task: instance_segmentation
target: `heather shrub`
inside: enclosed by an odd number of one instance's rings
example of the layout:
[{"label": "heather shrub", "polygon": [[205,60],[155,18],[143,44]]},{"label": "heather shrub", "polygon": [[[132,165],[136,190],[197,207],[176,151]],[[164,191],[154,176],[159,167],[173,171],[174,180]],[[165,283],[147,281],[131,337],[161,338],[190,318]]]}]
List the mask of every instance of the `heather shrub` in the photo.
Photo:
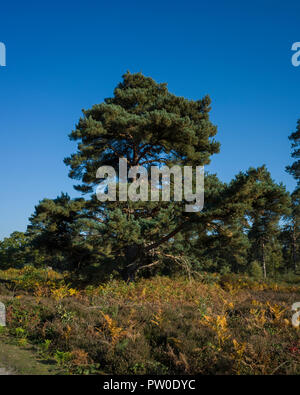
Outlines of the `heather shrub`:
[{"label": "heather shrub", "polygon": [[[23,285],[14,291],[14,296],[1,294],[0,299],[7,305],[7,328],[0,336],[8,336],[20,344],[32,344],[43,358],[54,360],[61,368],[71,373],[83,374],[243,374],[300,373],[300,330],[291,325],[291,306],[299,297],[299,287],[285,283],[262,282],[249,277],[227,274],[220,276],[204,275],[200,278],[170,277],[158,276],[128,284],[123,281],[112,279],[106,283],[80,288],[71,287],[66,278],[61,278],[57,281],[35,277],[36,283],[33,289],[27,286],[28,274],[24,272],[24,278],[20,280],[21,272],[15,272],[18,283]],[[9,275],[0,271],[0,278]],[[39,285],[44,292],[39,291]]]}]

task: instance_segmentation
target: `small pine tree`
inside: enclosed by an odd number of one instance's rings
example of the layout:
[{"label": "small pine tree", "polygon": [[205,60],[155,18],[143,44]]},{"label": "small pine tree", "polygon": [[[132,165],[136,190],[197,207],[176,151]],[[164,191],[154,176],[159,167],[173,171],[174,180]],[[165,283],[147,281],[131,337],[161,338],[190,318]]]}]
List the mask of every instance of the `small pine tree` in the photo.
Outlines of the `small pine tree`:
[{"label": "small pine tree", "polygon": [[255,278],[256,279],[261,279],[263,275],[262,267],[261,266],[259,262],[255,260],[256,261],[251,262],[249,269],[249,274],[250,276]]},{"label": "small pine tree", "polygon": [[250,254],[250,260],[259,260],[263,269],[264,278],[267,278],[267,272],[273,272],[280,264],[280,260],[276,260],[276,264],[272,258],[274,252],[278,253],[278,241],[280,233],[280,220],[290,212],[290,195],[282,184],[276,184],[272,179],[270,174],[265,167],[262,167],[263,172],[261,181],[257,185],[257,197],[254,201],[252,206],[248,214],[251,221],[251,228],[248,234],[251,243]]},{"label": "small pine tree", "polygon": [[296,131],[292,133],[289,137],[289,139],[292,143],[292,148],[293,150],[291,154],[292,158],[296,159],[292,165],[286,167],[286,171],[293,176],[297,183],[297,186],[295,190],[292,194],[291,211],[290,216],[286,219],[288,219],[286,227],[284,228],[283,237],[285,242],[283,248],[287,258],[290,260],[289,257],[291,257],[293,268],[296,273],[299,269],[300,263],[300,250],[299,246],[300,236],[300,159],[300,118],[297,123]]}]

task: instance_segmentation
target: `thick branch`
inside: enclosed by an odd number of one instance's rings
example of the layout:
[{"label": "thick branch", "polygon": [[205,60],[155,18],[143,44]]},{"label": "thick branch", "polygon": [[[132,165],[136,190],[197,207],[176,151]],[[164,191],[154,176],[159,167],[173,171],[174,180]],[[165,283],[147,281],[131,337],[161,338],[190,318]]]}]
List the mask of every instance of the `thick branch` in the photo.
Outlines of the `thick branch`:
[{"label": "thick branch", "polygon": [[143,251],[146,252],[156,248],[173,237],[183,229],[190,221],[186,221],[180,225],[170,233],[162,238],[156,242],[151,244],[144,249]]}]

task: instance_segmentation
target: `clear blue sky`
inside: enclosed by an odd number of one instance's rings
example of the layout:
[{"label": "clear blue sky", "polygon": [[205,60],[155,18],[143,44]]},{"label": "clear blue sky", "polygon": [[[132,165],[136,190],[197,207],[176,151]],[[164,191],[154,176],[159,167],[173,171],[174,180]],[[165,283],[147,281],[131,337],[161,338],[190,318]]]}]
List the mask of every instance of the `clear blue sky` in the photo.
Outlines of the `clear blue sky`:
[{"label": "clear blue sky", "polygon": [[55,198],[62,190],[76,196],[62,159],[74,151],[74,144],[68,140],[68,135],[81,115],[81,108],[87,108],[109,96],[126,71],[136,72],[140,71],[160,82],[167,82],[171,92],[194,100],[208,93],[212,99],[212,121],[218,125],[218,139],[222,145],[220,154],[213,156],[209,170],[217,173],[222,180],[229,181],[236,173],[249,167],[266,164],[276,181],[281,181],[292,191],[296,182],[283,170],[290,161],[290,144],[287,137],[294,130],[300,114],[300,67],[296,68],[291,65],[292,43],[300,40],[300,4],[299,0],[241,1],[166,0],[138,1],[52,1],[0,2],[0,40],[7,46],[7,68],[0,68],[0,131],[1,135],[0,156],[1,174],[0,239],[15,230],[25,231],[28,218],[38,201],[45,197]]}]

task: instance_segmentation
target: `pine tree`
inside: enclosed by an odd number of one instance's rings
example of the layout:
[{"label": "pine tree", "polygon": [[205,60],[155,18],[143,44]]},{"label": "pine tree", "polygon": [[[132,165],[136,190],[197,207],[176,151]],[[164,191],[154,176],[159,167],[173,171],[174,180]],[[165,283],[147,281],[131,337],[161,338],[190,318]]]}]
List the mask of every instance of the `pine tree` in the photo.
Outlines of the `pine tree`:
[{"label": "pine tree", "polygon": [[197,238],[194,234],[191,239],[192,247],[192,254],[194,262],[198,262],[197,266],[200,270],[219,272],[231,271],[238,272],[243,270],[247,263],[248,239],[244,229],[246,222],[244,218],[246,210],[251,206],[251,192],[257,176],[253,170],[248,173],[240,173],[229,184],[223,183],[214,175],[207,175],[205,179],[205,201],[204,208],[195,221],[197,228]]},{"label": "pine tree", "polygon": [[245,173],[241,172],[228,184],[222,183],[215,177],[206,177],[205,190],[205,203],[203,211],[194,219],[198,229],[197,237],[192,237],[194,260],[198,256],[200,260],[199,267],[206,270],[222,271],[227,268],[235,272],[243,272],[247,271],[248,260],[259,259],[266,272],[267,265],[273,272],[278,265],[277,259],[270,259],[275,256],[276,250],[280,259],[280,251],[277,240],[279,229],[279,218],[288,212],[289,196],[282,185],[275,184],[266,168],[263,166],[257,169],[251,168]]},{"label": "pine tree", "polygon": [[[81,184],[74,186],[80,192],[93,194],[93,188],[100,182],[96,177],[96,171],[100,166],[111,165],[117,171],[120,158],[125,158],[129,167],[159,165],[197,166],[209,164],[211,155],[219,152],[219,144],[213,139],[218,129],[209,121],[210,100],[207,96],[202,99],[195,101],[175,96],[168,91],[166,84],[158,84],[152,79],[139,74],[128,73],[123,76],[123,80],[114,91],[114,96],[84,112],[83,116],[70,136],[72,140],[78,141],[78,151],[64,161],[70,168],[70,178],[82,180]],[[124,268],[124,277],[132,277],[153,250],[157,249],[164,243],[174,239],[179,232],[189,228],[194,216],[184,210],[185,202],[161,202],[131,202],[99,202],[93,195],[89,201],[88,213],[96,221],[101,221],[103,226],[99,235],[109,246],[115,257],[119,268]]]},{"label": "pine tree", "polygon": [[263,275],[262,268],[259,262],[258,261],[254,261],[250,263],[249,270],[249,275],[257,279],[262,279]]},{"label": "pine tree", "polygon": [[300,268],[300,187],[292,193],[291,198],[291,210],[290,214],[286,218],[286,222],[281,233],[280,239],[282,244],[283,252],[285,259],[287,263],[287,268],[291,269],[297,273]]},{"label": "pine tree", "polygon": [[300,158],[300,118],[297,123],[296,131],[292,133],[289,137],[292,142],[292,148],[293,150],[291,156],[297,160],[290,166],[286,167],[287,172],[293,176],[297,182],[297,186],[294,192],[292,193],[291,212],[287,219],[287,223],[285,227],[282,235],[282,239],[284,244],[284,252],[287,257],[287,259],[291,258],[294,271],[296,272],[299,268],[300,264]]},{"label": "pine tree", "polygon": [[0,242],[0,268],[5,269],[13,267],[14,268],[21,268],[27,265],[43,266],[45,261],[45,257],[37,247],[36,249],[32,242],[32,238],[27,234],[23,232],[14,232],[8,237],[4,238],[4,240]]},{"label": "pine tree", "polygon": [[293,176],[297,182],[298,184],[299,189],[300,187],[300,118],[297,123],[297,127],[295,132],[294,132],[289,136],[289,140],[292,141],[292,148],[293,150],[291,156],[296,159],[292,165],[286,167],[287,172]]},{"label": "pine tree", "polygon": [[61,269],[63,268],[73,270],[91,264],[95,258],[92,253],[94,249],[94,242],[100,245],[99,232],[95,236],[91,227],[89,219],[86,213],[86,203],[84,199],[72,199],[66,194],[62,194],[55,199],[43,199],[35,208],[35,213],[29,218],[30,224],[27,229],[27,234],[32,240],[32,244],[48,257],[48,263],[52,266],[56,266]]},{"label": "pine tree", "polygon": [[248,213],[252,225],[248,235],[251,242],[250,260],[257,260],[262,264],[264,278],[267,278],[267,267],[271,272],[275,273],[282,261],[280,257],[281,253],[281,248],[279,242],[280,231],[279,220],[284,216],[289,214],[290,202],[290,196],[282,184],[277,184],[272,180],[269,172],[263,166],[262,170],[263,174],[261,181],[257,183],[256,188],[258,195]]},{"label": "pine tree", "polygon": [[28,239],[24,233],[20,232],[14,232],[8,237],[4,238],[4,240],[0,242],[0,267],[2,270],[6,269],[10,267],[21,268],[28,262],[27,255]]}]

